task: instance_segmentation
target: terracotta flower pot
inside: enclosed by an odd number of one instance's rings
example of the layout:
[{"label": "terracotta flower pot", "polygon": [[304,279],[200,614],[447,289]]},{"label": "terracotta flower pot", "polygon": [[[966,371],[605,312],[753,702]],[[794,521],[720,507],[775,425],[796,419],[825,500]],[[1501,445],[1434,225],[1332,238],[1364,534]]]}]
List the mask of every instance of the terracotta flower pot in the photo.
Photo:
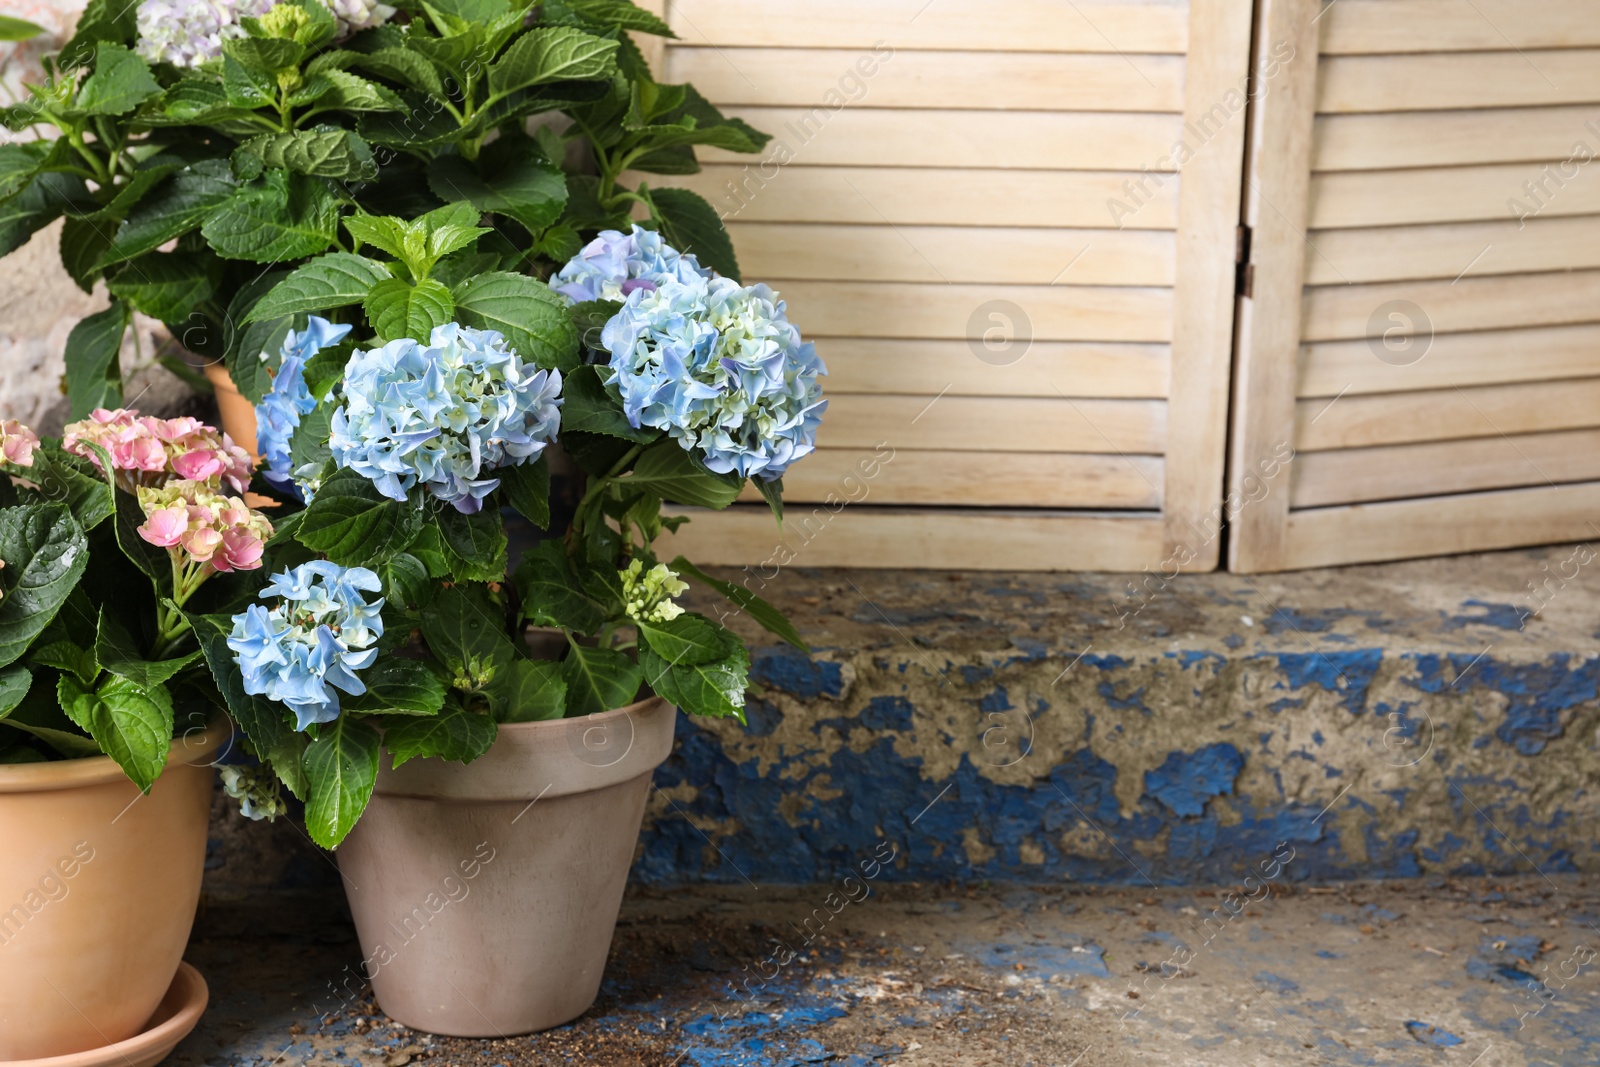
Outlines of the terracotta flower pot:
[{"label": "terracotta flower pot", "polygon": [[241,394],[222,363],[218,361],[205,363],[204,374],[213,387],[221,428],[234,442],[244,449],[254,458],[259,458],[257,443],[257,425],[254,405]]},{"label": "terracotta flower pot", "polygon": [[596,998],[642,820],[651,774],[671,751],[676,710],[662,699],[653,698],[622,709],[583,718],[503,725],[491,751],[468,766],[430,758],[381,772],[370,806],[337,854],[363,951],[364,968],[384,1012],[413,1029],[458,1037],[501,1037],[555,1027],[582,1014]]},{"label": "terracotta flower pot", "polygon": [[212,755],[231,735],[227,724],[174,741],[165,770],[147,795],[142,795],[108,756],[0,767],[0,1061],[54,1057],[96,1049],[133,1037],[148,1024],[178,971],[199,900],[213,784]]}]

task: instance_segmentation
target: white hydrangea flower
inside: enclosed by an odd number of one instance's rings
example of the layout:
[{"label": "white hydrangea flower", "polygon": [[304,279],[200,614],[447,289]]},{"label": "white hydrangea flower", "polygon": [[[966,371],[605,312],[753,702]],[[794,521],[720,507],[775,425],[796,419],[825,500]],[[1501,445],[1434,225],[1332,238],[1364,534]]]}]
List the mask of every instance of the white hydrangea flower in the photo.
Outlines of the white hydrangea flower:
[{"label": "white hydrangea flower", "polygon": [[381,25],[395,14],[396,8],[373,0],[326,0],[338,24],[338,37],[345,37],[360,31]]},{"label": "white hydrangea flower", "polygon": [[669,621],[683,614],[683,609],[671,599],[688,590],[688,584],[680,580],[678,574],[663,564],[657,564],[647,572],[643,571],[642,561],[635,559],[621,572],[626,614],[636,621],[661,623]]},{"label": "white hydrangea flower", "polygon": [[149,62],[166,62],[183,67],[197,67],[209,60],[220,57],[224,40],[245,36],[239,20],[245,16],[260,17],[273,6],[273,0],[142,0],[137,11],[138,40],[135,51]]}]

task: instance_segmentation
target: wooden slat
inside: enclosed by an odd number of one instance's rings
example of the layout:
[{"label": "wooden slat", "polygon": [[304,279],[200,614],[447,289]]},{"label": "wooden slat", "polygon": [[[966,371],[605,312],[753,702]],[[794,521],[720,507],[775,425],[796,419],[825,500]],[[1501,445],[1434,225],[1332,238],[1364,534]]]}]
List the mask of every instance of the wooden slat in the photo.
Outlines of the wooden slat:
[{"label": "wooden slat", "polygon": [[789,305],[789,316],[809,337],[983,338],[993,330],[998,348],[1028,337],[1044,340],[1159,342],[1171,340],[1172,290],[1161,288],[1044,286],[1040,287],[796,281],[772,279],[768,282]]},{"label": "wooden slat", "polygon": [[806,280],[854,279],[865,281],[1007,284],[1049,286],[1053,284],[1171,286],[1175,279],[1175,234],[1166,231],[1056,230],[1029,228],[808,225],[734,222],[728,225],[744,273],[752,278],[785,277]]},{"label": "wooden slat", "polygon": [[[1486,277],[1467,277],[1455,282],[1439,281],[1308,287],[1303,296],[1303,340],[1324,341],[1381,335],[1392,327],[1424,334],[1430,322],[1433,334],[1579,323],[1600,318],[1600,271]],[[1385,314],[1376,319],[1382,309],[1404,303],[1421,309],[1426,321],[1421,320],[1414,311],[1400,310],[1398,319]]]},{"label": "wooden slat", "polygon": [[1600,45],[1600,23],[1591,0],[1338,0],[1328,7],[1321,47],[1326,54],[1355,54],[1499,50],[1511,47],[1524,49],[1565,48]]},{"label": "wooden slat", "polygon": [[1331,450],[1424,441],[1486,437],[1594,427],[1600,424],[1600,379],[1583,379],[1365,396],[1346,396],[1331,403],[1322,399],[1298,401],[1294,444],[1298,451]]},{"label": "wooden slat", "polygon": [[[1564,51],[1528,52],[1507,51],[1425,55],[1329,56],[1322,58],[1318,111],[1334,113],[1437,110],[1582,104],[1600,99],[1600,50],[1576,49]],[[1401,7],[1411,0],[1395,0]]]},{"label": "wooden slat", "polygon": [[669,24],[686,43],[732,46],[865,48],[862,43],[881,39],[890,43],[893,51],[917,49],[975,49],[1008,51],[1117,52],[1184,53],[1187,41],[1188,5],[1174,0],[1078,0],[1066,6],[1051,0],[1010,0],[1002,5],[983,0],[935,0],[939,7],[931,10],[927,0],[875,0],[869,5],[850,0],[808,0],[797,10],[794,0],[677,0],[669,5]]},{"label": "wooden slat", "polygon": [[[844,500],[875,505],[1014,506],[1024,502],[1032,507],[1148,510],[1161,508],[1163,472],[1162,457],[1090,454],[1014,453],[999,461],[991,453],[897,450],[889,460],[872,451],[823,448],[792,467],[784,478],[784,497],[787,505]],[[745,498],[756,503],[762,499],[753,486],[747,488]]]},{"label": "wooden slat", "polygon": [[1323,7],[1315,0],[1259,0],[1256,69],[1272,49],[1288,44],[1298,59],[1285,65],[1267,93],[1258,97],[1251,115],[1245,218],[1254,231],[1250,256],[1253,270],[1252,297],[1240,300],[1234,398],[1228,470],[1230,499],[1256,501],[1232,515],[1233,533],[1229,542],[1229,568],[1248,572],[1279,569],[1283,564],[1288,506],[1287,493],[1270,491],[1263,499],[1251,491],[1262,464],[1279,455],[1293,433],[1296,359],[1300,337],[1301,288],[1304,271],[1304,243],[1317,71],[1317,18]]},{"label": "wooden slat", "polygon": [[1562,161],[1572,157],[1575,141],[1586,140],[1598,148],[1597,135],[1586,124],[1600,125],[1600,104],[1569,107],[1500,109],[1367,115],[1323,115],[1316,122],[1312,168],[1321,171],[1336,171],[1500,163],[1515,161]]},{"label": "wooden slat", "polygon": [[1596,536],[1596,515],[1600,515],[1600,482],[1579,485],[1520,489],[1290,512],[1288,527],[1288,549],[1276,569],[1323,567],[1347,563],[1353,560],[1378,561],[1500,549],[1526,545],[1593,540]]},{"label": "wooden slat", "polygon": [[[697,174],[675,177],[672,184],[696,190],[728,221],[866,224],[1116,228],[1158,230],[1174,228],[1179,177],[1169,175],[1161,179],[1117,172],[1059,172],[806,167],[783,167],[766,179],[755,169],[711,164]],[[1124,185],[1143,179],[1148,195],[1132,214],[1118,217],[1107,207],[1111,200],[1134,205]]]},{"label": "wooden slat", "polygon": [[818,348],[830,371],[825,381],[826,395],[905,393],[923,395],[1139,398],[1160,399],[1168,396],[1170,348],[1156,344],[1089,344],[1034,341],[1018,360],[1000,365],[979,359],[967,341],[919,341],[865,338],[836,338],[823,341]]},{"label": "wooden slat", "polygon": [[[836,111],[820,106],[808,109],[747,107],[725,109],[775,138],[758,158],[706,147],[697,150],[702,162],[746,164],[757,158],[781,165],[918,166],[1075,170],[1176,169],[1169,152],[1182,135],[1180,115],[1103,112],[1027,111],[1004,112],[957,110],[921,111],[909,116],[904,110],[859,106]],[[1036,106],[1053,106],[1055,100],[1040,98]]]},{"label": "wooden slat", "polygon": [[[1319,174],[1312,178],[1310,227],[1314,229],[1565,216],[1600,213],[1600,164],[1570,168],[1564,178],[1546,164],[1523,163],[1506,165]],[[1540,190],[1536,196],[1524,188],[1531,181]]]},{"label": "wooden slat", "polygon": [[1366,340],[1305,345],[1302,350],[1298,394],[1301,398],[1347,396],[1493,384],[1600,376],[1600,325],[1588,325],[1445,335],[1437,337],[1423,359],[1402,367],[1378,360]]},{"label": "wooden slat", "polygon": [[[940,52],[900,52],[869,79],[861,79],[853,66],[867,50],[741,49],[673,46],[666,50],[666,81],[691,83],[717,105],[830,107],[838,111],[854,103],[880,108],[1039,110],[1042,101],[1058,110],[1170,112],[1181,111],[1184,60],[1179,56]],[[805,19],[789,18],[783,24],[792,27]]]},{"label": "wooden slat", "polygon": [[[835,513],[824,507],[788,510],[781,541],[766,507],[736,506],[720,513],[681,509],[693,519],[674,534],[665,535],[659,550],[666,557],[682,552],[702,565],[761,565],[756,574],[787,565],[985,570],[1103,570],[1136,572],[1159,567],[1164,556],[1162,521],[1157,517],[1138,518],[1074,514],[1010,514],[999,512],[955,514],[943,509],[889,509],[847,505]],[[749,588],[760,594],[758,579]]]},{"label": "wooden slat", "polygon": [[1324,285],[1434,278],[1447,279],[1492,275],[1600,268],[1600,215],[1489,222],[1311,231],[1306,248],[1307,284]]},{"label": "wooden slat", "polygon": [[1166,405],[1163,401],[1090,399],[996,398],[843,395],[831,398],[818,438],[820,447],[873,449],[884,443],[894,449],[956,450],[980,452],[1062,452],[1162,454],[1165,450]]},{"label": "wooden slat", "polygon": [[1600,479],[1600,429],[1560,433],[1548,433],[1300,454],[1293,463],[1292,507],[1303,508],[1494,489]]}]

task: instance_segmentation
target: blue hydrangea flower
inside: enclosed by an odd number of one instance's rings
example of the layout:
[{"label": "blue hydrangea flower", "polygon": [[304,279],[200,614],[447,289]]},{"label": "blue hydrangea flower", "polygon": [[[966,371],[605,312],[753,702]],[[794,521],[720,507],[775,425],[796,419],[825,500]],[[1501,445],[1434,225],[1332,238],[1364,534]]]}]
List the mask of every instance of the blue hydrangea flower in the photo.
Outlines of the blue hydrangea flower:
[{"label": "blue hydrangea flower", "polygon": [[390,499],[406,500],[411,489],[419,485],[465,514],[480,511],[483,498],[500,484],[486,472],[532,461],[559,432],[561,375],[521,361],[497,331],[472,329],[451,323],[434,328],[428,346],[406,338],[352,356],[345,369],[344,403],[332,416],[330,444],[336,465],[357,470]]},{"label": "blue hydrangea flower", "polygon": [[306,330],[289,332],[280,349],[280,364],[273,379],[272,388],[256,408],[257,426],[257,446],[266,464],[263,476],[277,488],[298,495],[290,452],[293,436],[303,417],[315,409],[316,401],[311,395],[304,379],[305,364],[323,348],[336,344],[352,330],[351,325],[337,325],[317,316],[310,316]]},{"label": "blue hydrangea flower", "polygon": [[369,602],[362,594],[381,591],[379,575],[363,567],[345,568],[327,561],[313,561],[277,574],[261,592],[261,599],[278,598],[275,607],[255,603],[233,618],[234,627],[227,642],[242,673],[245,692],[284,703],[296,714],[296,730],[335,720],[340,713],[339,692],[360,696],[367,689],[355,673],[371,665],[379,653],[374,643],[383,635],[382,598]]},{"label": "blue hydrangea flower", "polygon": [[826,407],[817,378],[827,372],[811,343],[802,342],[798,331],[786,318],[786,305],[765,285],[742,287],[727,278],[715,277],[686,283],[664,278],[655,289],[634,291],[602,331],[602,344],[611,354],[609,384],[619,385],[625,414],[635,428],[645,425],[668,431],[686,450],[699,449],[709,470],[775,480],[791,463],[814,450],[816,433]]},{"label": "blue hydrangea flower", "polygon": [[629,235],[617,231],[603,231],[551,279],[551,288],[577,303],[599,300],[623,301],[636,289],[653,289],[665,278],[687,283],[713,276],[713,272],[701,267],[694,255],[684,255],[665,243],[660,234],[634,225]]}]

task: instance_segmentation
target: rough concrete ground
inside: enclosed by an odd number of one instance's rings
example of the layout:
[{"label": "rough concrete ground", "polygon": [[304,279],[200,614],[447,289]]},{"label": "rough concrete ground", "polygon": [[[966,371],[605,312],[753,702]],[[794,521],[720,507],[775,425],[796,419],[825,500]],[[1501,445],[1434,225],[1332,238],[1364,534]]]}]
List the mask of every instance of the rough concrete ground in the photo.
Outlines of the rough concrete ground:
[{"label": "rough concrete ground", "polygon": [[[1054,1067],[1336,1065],[1542,1067],[1600,1063],[1600,886],[1582,875],[1444,879],[1307,887],[1276,879],[1231,889],[873,885],[871,895],[830,912],[831,885],[781,889],[747,886],[633,891],[626,902],[599,1002],[577,1022],[544,1034],[484,1042],[427,1037],[389,1022],[358,983],[341,992],[360,956],[341,897],[322,894],[276,894],[206,903],[188,957],[211,982],[213,1001],[203,1023],[168,1062],[175,1066],[548,1067],[580,1063],[622,1067],[718,1067],[1034,1065]],[[820,907],[830,920],[803,955],[740,999],[729,992],[772,954],[774,937],[800,948],[799,926]]]}]

